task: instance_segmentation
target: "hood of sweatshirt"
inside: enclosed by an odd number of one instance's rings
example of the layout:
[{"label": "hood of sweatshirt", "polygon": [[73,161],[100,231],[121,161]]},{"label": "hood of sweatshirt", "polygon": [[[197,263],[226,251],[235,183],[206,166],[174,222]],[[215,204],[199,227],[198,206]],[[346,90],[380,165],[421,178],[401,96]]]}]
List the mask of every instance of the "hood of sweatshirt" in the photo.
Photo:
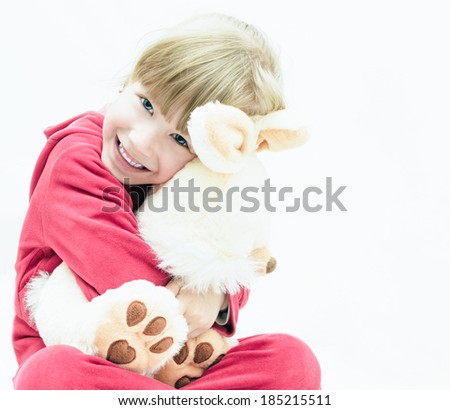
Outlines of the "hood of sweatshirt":
[{"label": "hood of sweatshirt", "polygon": [[47,142],[40,155],[36,163],[31,182],[30,189],[30,197],[32,195],[50,155],[57,145],[68,136],[81,133],[87,135],[91,135],[95,138],[102,138],[102,129],[104,117],[102,113],[92,111],[88,111],[54,126],[50,126],[44,130],[44,133],[47,138]]}]

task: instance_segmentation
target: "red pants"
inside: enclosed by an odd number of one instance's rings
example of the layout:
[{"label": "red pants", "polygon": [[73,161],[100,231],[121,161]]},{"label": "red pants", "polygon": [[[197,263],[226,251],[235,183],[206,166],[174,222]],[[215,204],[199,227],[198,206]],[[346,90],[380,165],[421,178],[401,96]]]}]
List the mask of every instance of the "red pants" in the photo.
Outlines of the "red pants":
[{"label": "red pants", "polygon": [[[207,370],[201,378],[187,385],[184,389],[205,390],[297,390],[320,389],[320,368],[317,360],[310,348],[297,338],[283,334],[270,334],[249,337],[240,340],[240,344],[230,350],[220,362]],[[85,390],[167,390],[173,388],[158,381],[123,369],[112,363],[100,358],[86,355],[71,346],[58,345],[42,349],[29,358],[20,368],[14,380],[15,389],[34,390],[64,390],[68,389]]]}]

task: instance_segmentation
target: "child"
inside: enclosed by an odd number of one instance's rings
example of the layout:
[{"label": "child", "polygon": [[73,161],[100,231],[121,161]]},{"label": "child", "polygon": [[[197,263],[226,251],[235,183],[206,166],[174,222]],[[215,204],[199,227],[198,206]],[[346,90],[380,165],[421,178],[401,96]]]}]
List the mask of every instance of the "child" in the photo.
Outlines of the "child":
[{"label": "child", "polygon": [[[213,14],[197,17],[175,27],[148,48],[141,56],[116,101],[100,112],[88,112],[46,130],[48,141],[38,160],[32,179],[29,209],[23,225],[16,266],[17,280],[13,341],[17,359],[20,367],[14,381],[16,389],[167,389],[172,388],[160,382],[125,370],[101,358],[86,355],[69,346],[46,347],[28,319],[23,299],[28,281],[40,270],[52,272],[64,259],[76,276],[78,284],[89,299],[132,280],[145,279],[172,290],[182,305],[192,338],[213,326],[225,335],[234,335],[239,309],[247,302],[248,290],[244,289],[234,295],[205,294],[200,297],[184,289],[178,289],[166,273],[156,268],[157,260],[149,246],[140,238],[133,210],[137,209],[141,198],[134,195],[136,189],[166,182],[188,162],[195,157],[187,131],[187,121],[192,110],[210,101],[217,101],[238,107],[249,115],[262,115],[285,108],[280,88],[277,62],[263,35],[253,27],[231,17]],[[316,389],[320,387],[320,370],[315,356],[303,342],[289,335],[261,335],[243,339],[219,363],[207,370],[201,378],[187,385],[185,389]],[[115,212],[101,212],[113,206],[119,210]]]}]

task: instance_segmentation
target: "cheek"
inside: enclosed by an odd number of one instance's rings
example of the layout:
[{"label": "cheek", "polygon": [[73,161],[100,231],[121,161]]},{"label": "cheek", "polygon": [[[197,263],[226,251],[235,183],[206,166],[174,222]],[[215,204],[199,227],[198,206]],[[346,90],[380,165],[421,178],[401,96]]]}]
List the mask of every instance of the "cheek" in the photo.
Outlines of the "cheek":
[{"label": "cheek", "polygon": [[119,97],[116,101],[112,103],[105,115],[105,122],[110,130],[112,130],[125,127],[130,120],[131,111],[130,107],[130,103],[123,97]]},{"label": "cheek", "polygon": [[105,148],[108,147],[112,147],[107,149],[112,149],[113,145],[115,145],[116,139],[116,131],[112,123],[104,121],[102,134],[103,136],[103,145]]},{"label": "cheek", "polygon": [[184,159],[180,158],[174,158],[170,161],[167,161],[166,164],[164,172],[165,176],[167,180],[170,179],[179,171],[185,166],[188,161]]},{"label": "cheek", "polygon": [[176,162],[178,170],[182,168],[195,157],[193,154],[186,150],[178,157]]},{"label": "cheek", "polygon": [[116,106],[114,104],[109,107],[109,108],[105,115],[103,125],[103,130],[108,133],[112,131],[115,127],[118,118]]}]

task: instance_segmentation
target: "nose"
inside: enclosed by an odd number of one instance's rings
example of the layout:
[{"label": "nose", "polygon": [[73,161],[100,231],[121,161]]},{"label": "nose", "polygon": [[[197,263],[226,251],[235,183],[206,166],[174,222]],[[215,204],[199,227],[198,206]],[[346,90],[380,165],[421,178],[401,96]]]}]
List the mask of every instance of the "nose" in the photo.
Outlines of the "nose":
[{"label": "nose", "polygon": [[135,130],[131,133],[129,137],[132,144],[135,148],[139,150],[142,154],[146,155],[147,154],[152,155],[156,150],[158,146],[159,142],[159,138],[155,130],[142,129],[140,130]]},{"label": "nose", "polygon": [[145,162],[148,167],[153,170],[157,167],[159,151],[160,153],[163,140],[157,129],[146,127],[144,128],[135,128],[129,135],[129,141],[132,149],[138,160]]}]

